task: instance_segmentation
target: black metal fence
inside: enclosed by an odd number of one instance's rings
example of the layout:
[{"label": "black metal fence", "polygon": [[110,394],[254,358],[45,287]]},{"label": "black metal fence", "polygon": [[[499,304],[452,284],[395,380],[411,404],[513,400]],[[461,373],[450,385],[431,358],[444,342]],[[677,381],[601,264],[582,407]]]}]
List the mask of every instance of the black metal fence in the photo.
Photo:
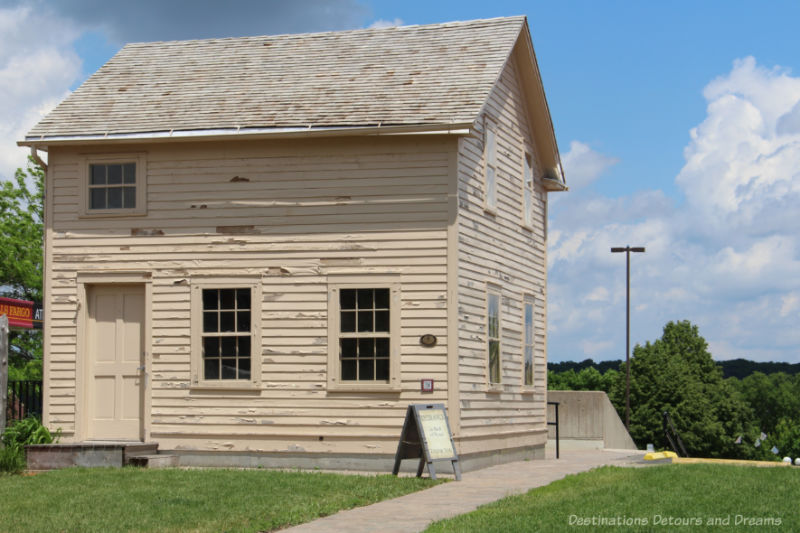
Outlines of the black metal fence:
[{"label": "black metal fence", "polygon": [[42,381],[35,380],[15,381],[9,380],[7,394],[8,404],[7,422],[24,419],[29,416],[35,416],[41,418],[42,412]]}]

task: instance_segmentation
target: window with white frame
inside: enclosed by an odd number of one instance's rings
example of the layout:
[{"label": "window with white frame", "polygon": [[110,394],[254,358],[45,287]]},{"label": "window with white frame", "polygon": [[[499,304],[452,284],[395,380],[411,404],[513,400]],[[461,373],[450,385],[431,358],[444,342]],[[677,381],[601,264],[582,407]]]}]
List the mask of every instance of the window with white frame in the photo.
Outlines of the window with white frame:
[{"label": "window with white frame", "polygon": [[332,388],[374,389],[379,390],[399,387],[399,330],[400,326],[399,315],[400,289],[395,277],[389,276],[357,282],[348,277],[341,283],[334,282],[329,285],[329,366],[328,384]]},{"label": "window with white frame", "polygon": [[224,387],[250,386],[259,382],[260,370],[260,290],[257,283],[244,281],[240,283],[232,282],[216,283],[212,280],[192,283],[192,344],[193,384],[197,386]]},{"label": "window with white frame", "polygon": [[484,151],[485,173],[485,209],[492,212],[496,211],[497,207],[497,151],[496,128],[495,123],[491,120],[487,118],[485,121],[485,136]]},{"label": "window with white frame", "polygon": [[532,159],[530,153],[525,153],[523,160],[524,171],[523,174],[523,184],[524,192],[523,196],[524,208],[524,225],[530,228],[534,228],[534,205],[533,203],[535,198],[534,191],[534,179],[533,174]]},{"label": "window with white frame", "polygon": [[80,200],[81,216],[109,216],[140,215],[146,213],[146,167],[144,154],[130,154],[88,156],[84,159]]},{"label": "window with white frame", "polygon": [[501,297],[499,293],[496,289],[490,288],[487,293],[487,340],[488,362],[488,375],[490,384],[496,384],[501,382],[501,346],[500,337],[501,333],[500,324],[500,305]]},{"label": "window with white frame", "polygon": [[524,301],[523,312],[523,385],[526,387],[533,387],[534,383],[534,301],[532,297],[526,297]]}]

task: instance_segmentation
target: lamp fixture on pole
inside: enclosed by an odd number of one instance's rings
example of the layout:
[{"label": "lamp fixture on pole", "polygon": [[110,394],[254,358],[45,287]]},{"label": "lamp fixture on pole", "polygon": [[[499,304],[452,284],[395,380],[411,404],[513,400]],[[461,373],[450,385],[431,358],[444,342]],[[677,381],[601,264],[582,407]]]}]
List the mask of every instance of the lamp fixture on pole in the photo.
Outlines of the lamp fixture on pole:
[{"label": "lamp fixture on pole", "polygon": [[626,388],[625,399],[626,403],[625,420],[626,431],[630,429],[630,252],[645,252],[645,247],[635,247],[627,246],[625,247],[611,247],[611,253],[626,253]]}]

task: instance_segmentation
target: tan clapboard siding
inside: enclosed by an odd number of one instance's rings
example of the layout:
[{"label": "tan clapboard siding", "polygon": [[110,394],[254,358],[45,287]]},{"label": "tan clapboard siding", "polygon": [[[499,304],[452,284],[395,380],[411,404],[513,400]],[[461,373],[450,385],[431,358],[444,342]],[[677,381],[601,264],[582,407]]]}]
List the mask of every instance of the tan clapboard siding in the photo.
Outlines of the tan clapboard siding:
[{"label": "tan clapboard siding", "polygon": [[[202,450],[216,449],[215,439],[228,437],[258,442],[284,438],[283,444],[269,449],[288,451],[294,439],[306,436],[341,439],[336,449],[343,453],[366,452],[361,441],[382,441],[382,454],[398,436],[408,403],[447,401],[447,179],[456,143],[445,138],[411,138],[192,144],[115,147],[111,153],[145,153],[148,171],[148,208],[145,216],[94,219],[77,216],[80,166],[87,149],[54,148],[50,154],[54,176],[54,198],[50,365],[51,419],[73,430],[76,410],[77,272],[146,272],[152,286],[152,343],[149,363],[150,433],[155,440],[202,435],[185,446]],[[365,272],[398,274],[401,284],[401,334],[402,392],[327,392],[328,275]],[[261,280],[261,391],[254,392],[191,390],[191,281],[209,276],[230,277],[245,274]],[[434,378],[436,387],[434,394],[420,394],[421,378]],[[440,340],[432,349],[420,346],[419,337],[430,332]],[[217,226],[249,226],[246,232],[218,233]]]},{"label": "tan clapboard siding", "polygon": [[[545,352],[544,341],[545,327],[544,304],[546,276],[544,223],[546,196],[540,182],[541,173],[536,162],[534,170],[537,180],[536,227],[531,230],[523,228],[523,159],[525,151],[537,159],[517,74],[517,67],[513,58],[507,63],[483,110],[496,124],[497,154],[497,211],[495,216],[484,211],[483,119],[478,121],[476,134],[461,139],[459,147],[458,183],[459,205],[459,366],[462,439],[490,438],[507,431],[525,432],[545,429]],[[486,300],[487,282],[501,289],[501,386],[489,387],[486,330]],[[535,393],[523,392],[522,355],[522,315],[524,294],[535,297]]]}]

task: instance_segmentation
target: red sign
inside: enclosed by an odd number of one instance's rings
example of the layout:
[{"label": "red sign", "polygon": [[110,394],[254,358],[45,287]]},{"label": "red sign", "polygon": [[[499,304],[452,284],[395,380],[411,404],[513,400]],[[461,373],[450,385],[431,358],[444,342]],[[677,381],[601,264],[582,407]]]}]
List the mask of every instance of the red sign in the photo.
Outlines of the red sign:
[{"label": "red sign", "polygon": [[0,316],[7,315],[8,319],[9,327],[14,328],[19,328],[30,329],[34,327],[34,303],[31,301],[26,301],[2,297],[0,297]]}]

